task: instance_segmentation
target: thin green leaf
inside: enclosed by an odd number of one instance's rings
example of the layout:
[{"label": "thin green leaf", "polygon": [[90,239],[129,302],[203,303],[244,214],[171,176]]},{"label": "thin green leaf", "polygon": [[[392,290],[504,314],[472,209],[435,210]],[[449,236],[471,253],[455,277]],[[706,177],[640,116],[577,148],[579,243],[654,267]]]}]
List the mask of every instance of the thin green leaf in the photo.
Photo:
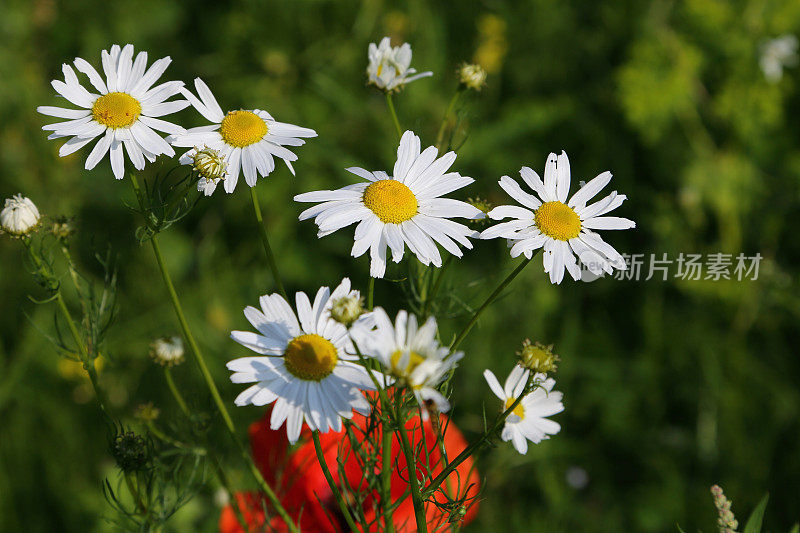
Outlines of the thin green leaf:
[{"label": "thin green leaf", "polygon": [[767,492],[755,508],[748,519],[743,531],[743,533],[760,533],[763,519],[769,497]]}]

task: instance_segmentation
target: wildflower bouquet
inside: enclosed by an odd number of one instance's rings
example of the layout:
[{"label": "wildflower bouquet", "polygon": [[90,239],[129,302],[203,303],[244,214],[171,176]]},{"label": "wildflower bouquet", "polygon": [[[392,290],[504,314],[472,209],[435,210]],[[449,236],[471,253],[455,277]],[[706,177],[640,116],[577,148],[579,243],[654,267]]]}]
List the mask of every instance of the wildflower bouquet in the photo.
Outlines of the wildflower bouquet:
[{"label": "wildflower bouquet", "polygon": [[[541,252],[541,266],[552,284],[627,268],[624,259],[600,232],[634,228],[632,220],[610,215],[627,197],[614,191],[596,200],[613,178],[605,171],[575,189],[566,152],[547,155],[542,175],[529,166],[520,166],[520,180],[502,175],[497,184],[510,198],[509,205],[489,206],[485,201],[461,199],[475,180],[458,172],[459,128],[452,115],[460,98],[486,84],[486,72],[478,65],[463,64],[458,70],[459,83],[433,144],[402,126],[393,103],[411,83],[434,75],[412,69],[411,45],[392,46],[386,38],[368,47],[367,83],[383,93],[397,137],[384,140],[396,148],[397,158],[372,171],[354,165],[346,169],[353,182],[341,188],[302,192],[293,198],[305,208],[298,214],[287,210],[275,216],[314,221],[320,238],[353,226],[352,270],[290,295],[281,276],[283,250],[273,249],[255,189],[283,162],[303,189],[302,145],[317,135],[314,129],[282,122],[265,109],[224,109],[206,82],[196,77],[193,90],[180,81],[159,82],[171,61],[168,56],[148,64],[148,54],[128,44],[100,52],[100,69],[82,57],[62,66],[63,78],[51,84],[67,106],[41,106],[38,113],[65,120],[44,126],[51,139],[65,139],[58,152],[61,157],[85,149],[85,169],[100,173],[107,155],[114,178],[129,182],[136,202],[129,206],[142,220],[134,237],[152,250],[181,333],[153,340],[150,355],[162,367],[164,382],[185,420],[185,432],[166,431],[159,424],[159,407],[147,404],[136,413],[136,423],[112,408],[96,375],[105,337],[115,318],[116,266],[107,259],[105,282],[99,289],[85,280],[70,257],[70,221],[43,216],[33,201],[20,195],[7,200],[0,216],[2,230],[25,245],[34,277],[57,310],[55,343],[61,354],[80,363],[89,375],[102,415],[113,429],[109,447],[119,471],[104,489],[121,522],[156,531],[206,482],[206,470],[216,479],[229,502],[219,520],[221,531],[434,531],[457,528],[473,519],[484,495],[476,458],[498,438],[522,453],[561,430],[552,417],[565,409],[554,376],[559,358],[550,345],[524,340],[515,360],[498,358],[498,366],[509,373],[502,383],[489,368],[483,375],[499,402],[478,437],[467,440],[448,414],[462,393],[452,385],[460,361],[471,356],[468,336],[482,315]],[[198,202],[230,202],[237,185],[248,189],[273,286],[255,288],[243,314],[253,329],[229,333],[232,340],[253,353],[227,362],[231,382],[243,385],[236,398],[224,397],[213,379],[205,352],[184,312],[180,288],[173,283],[159,236],[182,220]],[[454,339],[443,338],[438,329],[439,296],[449,270],[482,240],[504,239],[517,266],[494,287],[487,287],[480,306],[457,310],[464,323]],[[194,361],[217,411],[212,421],[195,411],[171,375],[187,354]],[[234,486],[224,457],[212,446],[209,431],[227,432],[252,478],[248,487]],[[235,406],[251,410],[250,450],[241,440],[229,410]],[[375,283],[394,283],[406,288],[407,302],[375,301]],[[164,118],[191,106],[207,123],[182,126]],[[369,253],[369,281],[362,287],[351,282],[366,265],[357,259]],[[409,274],[396,279],[391,262],[407,264]],[[147,168],[160,159],[168,171]],[[78,306],[66,299],[68,286]]]}]

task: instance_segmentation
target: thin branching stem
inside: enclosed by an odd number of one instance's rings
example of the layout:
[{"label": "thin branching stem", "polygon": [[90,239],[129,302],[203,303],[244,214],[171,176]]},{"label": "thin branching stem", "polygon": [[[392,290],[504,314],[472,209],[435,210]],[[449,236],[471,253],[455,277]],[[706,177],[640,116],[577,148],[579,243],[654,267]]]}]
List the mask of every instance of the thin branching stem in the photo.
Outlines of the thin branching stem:
[{"label": "thin branching stem", "polygon": [[[206,454],[210,461],[221,484],[228,495],[231,502],[231,506],[239,523],[244,531],[249,533],[250,529],[248,524],[243,515],[230,482],[218,457],[214,454],[206,450]],[[164,368],[165,379],[172,394],[182,413],[186,416],[187,420],[192,421],[191,413],[186,402],[175,383],[170,368],[166,366]]]},{"label": "thin branching stem", "polygon": [[422,493],[425,498],[430,497],[455,469],[464,461],[485,446],[504,424],[506,420],[514,411],[524,398],[530,391],[530,387],[535,378],[535,374],[531,373],[526,384],[524,391],[496,418],[494,423],[491,428],[487,431],[478,439],[472,443],[457,456],[427,485]]},{"label": "thin branching stem", "polygon": [[168,387],[182,412],[188,417],[190,417],[190,412],[188,407],[182,395],[179,391],[174,381],[171,370],[167,365],[163,368],[165,377]]},{"label": "thin branching stem", "polygon": [[124,473],[124,478],[128,489],[131,495],[134,499],[139,510],[141,514],[145,515],[147,512],[147,510],[143,500],[129,472]]},{"label": "thin branching stem", "polygon": [[456,338],[450,348],[451,353],[454,352],[475,324],[482,313],[517,276],[530,262],[535,255],[530,258],[527,258],[510,273],[486,299],[473,315],[469,321]]},{"label": "thin branching stem", "polygon": [[417,476],[415,459],[405,425],[405,421],[402,414],[402,402],[398,400],[395,404],[397,424],[401,447],[406,460],[410,489],[417,527],[417,531],[423,533],[427,533],[427,523],[425,514],[424,501]]},{"label": "thin branching stem", "polygon": [[427,318],[431,305],[439,290],[443,281],[446,272],[453,260],[453,255],[449,255],[442,266],[431,290],[426,297],[422,312],[422,319]]},{"label": "thin branching stem", "polygon": [[56,301],[81,355],[82,363],[88,375],[101,409],[108,417],[113,418],[109,403],[104,391],[100,386],[94,360],[90,356],[63,298],[60,288],[56,295]]},{"label": "thin branching stem", "polygon": [[[293,533],[299,530],[281,503],[275,492],[266,481],[254,462],[252,457],[237,436],[235,426],[216,386],[201,351],[192,334],[176,291],[165,264],[158,242],[157,235],[153,234],[149,239],[164,282],[177,317],[184,337],[199,368],[227,431],[239,450],[251,473],[278,513]],[[141,191],[136,176],[131,173],[131,180],[134,191],[142,209],[144,208],[141,196]]]},{"label": "thin branching stem", "polygon": [[317,458],[329,486],[336,500],[340,510],[351,531],[358,532],[359,530],[354,521],[351,515],[350,510],[345,502],[339,486],[335,482],[327,465],[321,445],[318,430],[312,431],[312,438]]},{"label": "thin branching stem", "polygon": [[451,99],[444,115],[437,136],[436,145],[440,155],[442,154],[444,149],[442,145],[444,138],[444,134],[451,114],[463,90],[464,86],[459,84],[458,88]]},{"label": "thin branching stem", "polygon": [[[381,422],[382,434],[381,487],[382,491],[381,498],[384,516],[385,530],[388,533],[394,533],[393,510],[391,503],[391,474],[392,470],[391,461],[392,434],[390,424],[390,417],[384,414]],[[381,399],[381,408],[382,414],[390,412],[391,406],[386,404]]]}]

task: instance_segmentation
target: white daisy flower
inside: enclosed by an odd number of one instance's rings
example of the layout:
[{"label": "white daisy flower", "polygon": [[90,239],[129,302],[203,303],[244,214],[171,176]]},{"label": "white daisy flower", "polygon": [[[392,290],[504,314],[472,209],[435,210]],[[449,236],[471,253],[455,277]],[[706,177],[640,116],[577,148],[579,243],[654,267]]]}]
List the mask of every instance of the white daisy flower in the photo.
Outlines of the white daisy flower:
[{"label": "white daisy flower", "polygon": [[398,47],[391,46],[389,37],[384,37],[378,45],[370,43],[368,49],[369,64],[367,69],[368,83],[376,85],[380,89],[391,92],[400,89],[406,84],[417,79],[434,75],[430,71],[417,74],[415,69],[410,67],[412,52],[409,43],[404,43]]},{"label": "white daisy flower", "polygon": [[123,146],[135,168],[141,170],[145,165],[145,160],[152,162],[161,154],[172,157],[175,151],[156,131],[174,134],[184,132],[182,127],[158,118],[181,110],[190,104],[184,100],[165,101],[179,92],[184,84],[180,81],[171,81],[153,86],[172,60],[168,57],[158,59],[146,70],[147,52],[139,52],[134,60],[134,46],[128,43],[124,48],[114,44],[109,51],[104,50],[101,54],[105,80],[85,59],[77,58],[73,62],[76,69],[86,75],[97,93],[91,92],[81,85],[72,67],[66,64],[61,65],[65,81],[53,80],[51,85],[60,95],[81,109],[41,106],[36,109],[40,113],[69,120],[44,126],[44,130],[53,130],[48,139],[71,137],[59,150],[59,155],[63,157],[78,150],[100,136],[86,160],[85,168],[90,171],[109,151],[113,174],[118,179],[124,178],[124,163]]},{"label": "white daisy flower", "polygon": [[544,183],[537,173],[528,167],[522,167],[520,174],[523,180],[539,197],[525,192],[515,180],[505,175],[497,182],[509,195],[525,207],[508,205],[500,206],[491,210],[488,215],[493,221],[511,217],[515,220],[498,224],[482,232],[480,238],[487,239],[502,237],[508,239],[512,258],[523,254],[530,259],[535,250],[543,248],[543,262],[545,272],[549,273],[551,282],[557,284],[561,282],[566,268],[575,280],[580,279],[581,271],[576,258],[594,274],[611,273],[613,268],[623,270],[627,268],[623,257],[593,230],[621,230],[635,227],[635,222],[625,218],[602,216],[620,206],[627,197],[614,191],[604,198],[587,206],[588,202],[610,182],[612,174],[606,170],[583,186],[567,201],[570,185],[570,167],[566,153],[562,151],[561,155],[550,154],[546,163]]},{"label": "white daisy flower", "polygon": [[781,36],[767,41],[762,44],[760,48],[760,52],[759,65],[766,79],[771,83],[778,83],[782,78],[784,68],[798,65],[798,40],[796,36],[791,34],[786,34]]},{"label": "white daisy flower", "polygon": [[382,279],[386,270],[387,246],[391,249],[394,262],[399,262],[404,255],[405,245],[425,265],[432,264],[441,268],[442,261],[436,242],[456,257],[461,257],[462,253],[456,242],[467,248],[473,248],[467,237],[475,234],[466,226],[449,219],[455,217],[474,219],[484,215],[469,203],[440,197],[474,182],[472,178],[462,176],[457,172],[447,172],[457,158],[455,152],[449,152],[438,158],[437,148],[430,146],[420,153],[420,139],[412,131],[406,131],[401,139],[392,177],[381,171],[371,172],[358,167],[345,169],[367,181],[335,190],[315,191],[294,196],[297,202],[323,202],[302,212],[298,219],[303,220],[313,217],[319,227],[318,238],[357,222],[354,244],[350,255],[359,257],[369,250],[371,259],[370,276]]},{"label": "white daisy flower", "polygon": [[[216,150],[223,156],[227,167],[223,178],[225,191],[232,194],[242,171],[249,187],[255,186],[258,176],[267,177],[275,168],[274,156],[282,159],[289,169],[294,174],[291,162],[297,160],[297,156],[284,146],[301,146],[306,143],[302,138],[317,136],[314,130],[276,121],[268,112],[259,109],[247,110],[240,109],[224,113],[209,88],[200,78],[195,78],[195,85],[199,98],[184,88],[182,92],[201,115],[214,124],[189,129],[183,134],[170,137],[173,146],[193,148],[183,154],[179,160],[181,164],[194,165],[196,152],[205,148]],[[209,196],[216,186],[218,179],[204,180],[197,188]]]},{"label": "white daisy flower", "polygon": [[[562,401],[563,393],[552,390],[556,381],[543,374],[536,374],[534,379],[538,386],[523,398],[508,417],[501,434],[501,439],[506,442],[510,440],[517,451],[521,454],[526,454],[528,446],[527,439],[536,444],[560,432],[560,425],[546,417],[562,412],[564,408]],[[510,407],[524,390],[531,371],[516,365],[506,380],[505,387],[501,387],[495,375],[488,369],[484,371],[484,376],[490,388],[499,399],[503,401],[504,411]]]},{"label": "white daisy flower", "polygon": [[[360,297],[358,291],[350,290],[350,280],[346,278],[331,292],[328,287],[320,288],[312,305],[305,293],[296,293],[297,316],[283,297],[276,293],[260,297],[261,310],[251,307],[244,309],[244,315],[259,332],[233,331],[230,336],[237,342],[261,355],[232,360],[226,365],[233,373],[230,380],[235,383],[257,383],[240,394],[234,401],[239,406],[250,404],[260,406],[275,402],[271,415],[271,428],[277,429],[286,422],[288,437],[291,443],[297,441],[304,420],[312,430],[325,432],[329,430],[340,431],[342,426],[341,418],[353,418],[352,410],[368,415],[371,406],[358,389],[375,390],[372,381],[364,368],[358,364],[346,327],[330,318],[331,302],[344,296]],[[366,316],[361,318],[367,325],[372,318]]]},{"label": "white daisy flower", "polygon": [[14,236],[23,236],[35,230],[39,223],[40,219],[40,214],[36,206],[30,199],[19,194],[7,199],[6,198],[4,207],[0,213],[0,229]]},{"label": "white daisy flower", "polygon": [[431,317],[419,328],[416,316],[403,310],[399,310],[394,325],[383,308],[377,307],[373,310],[374,329],[358,324],[351,329],[351,334],[359,349],[364,356],[376,359],[383,365],[384,369],[401,383],[405,383],[413,393],[425,416],[427,416],[426,403],[431,401],[440,412],[447,412],[450,407],[449,402],[436,388],[464,355],[461,351],[450,354],[448,348],[440,345],[436,339],[437,327],[435,317]]}]

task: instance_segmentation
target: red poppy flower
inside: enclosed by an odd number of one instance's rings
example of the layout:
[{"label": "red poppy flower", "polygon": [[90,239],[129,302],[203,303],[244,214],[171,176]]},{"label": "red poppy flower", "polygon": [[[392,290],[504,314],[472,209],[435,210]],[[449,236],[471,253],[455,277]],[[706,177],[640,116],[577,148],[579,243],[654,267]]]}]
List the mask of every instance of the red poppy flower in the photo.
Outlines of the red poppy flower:
[{"label": "red poppy flower", "polygon": [[[254,459],[265,478],[276,490],[284,507],[304,532],[334,533],[346,530],[346,526],[317,459],[310,433],[305,427],[298,447],[289,453],[285,430],[270,430],[268,412],[264,419],[251,425],[250,436]],[[382,448],[380,424],[367,430],[368,418],[356,416],[352,438],[344,432],[331,432],[319,435],[323,453],[334,480],[341,485],[341,474],[353,498],[357,498],[370,531],[383,531],[383,518],[379,515],[380,495],[367,485],[370,476],[366,476],[362,457],[379,456]],[[479,477],[471,458],[461,463],[448,477],[425,507],[429,530],[434,531],[446,525],[451,518],[466,523],[474,519],[478,507]],[[394,510],[392,520],[398,533],[417,531],[412,501],[408,493],[408,471],[399,441],[399,435],[394,434],[391,443],[391,501],[403,500]],[[419,416],[414,416],[405,424],[411,445],[418,452],[417,477],[430,479],[442,471],[443,463],[435,429],[430,420],[422,422]],[[267,521],[264,510],[267,501],[263,495],[251,492],[235,494],[235,499],[251,531],[289,531],[284,522],[277,515]],[[467,444],[462,434],[446,415],[438,415],[446,456],[452,459],[465,449]],[[227,505],[221,514],[219,525],[221,533],[241,533],[242,529],[231,505]],[[447,502],[455,500],[463,503],[453,506]],[[374,466],[376,476],[381,467]]]}]

